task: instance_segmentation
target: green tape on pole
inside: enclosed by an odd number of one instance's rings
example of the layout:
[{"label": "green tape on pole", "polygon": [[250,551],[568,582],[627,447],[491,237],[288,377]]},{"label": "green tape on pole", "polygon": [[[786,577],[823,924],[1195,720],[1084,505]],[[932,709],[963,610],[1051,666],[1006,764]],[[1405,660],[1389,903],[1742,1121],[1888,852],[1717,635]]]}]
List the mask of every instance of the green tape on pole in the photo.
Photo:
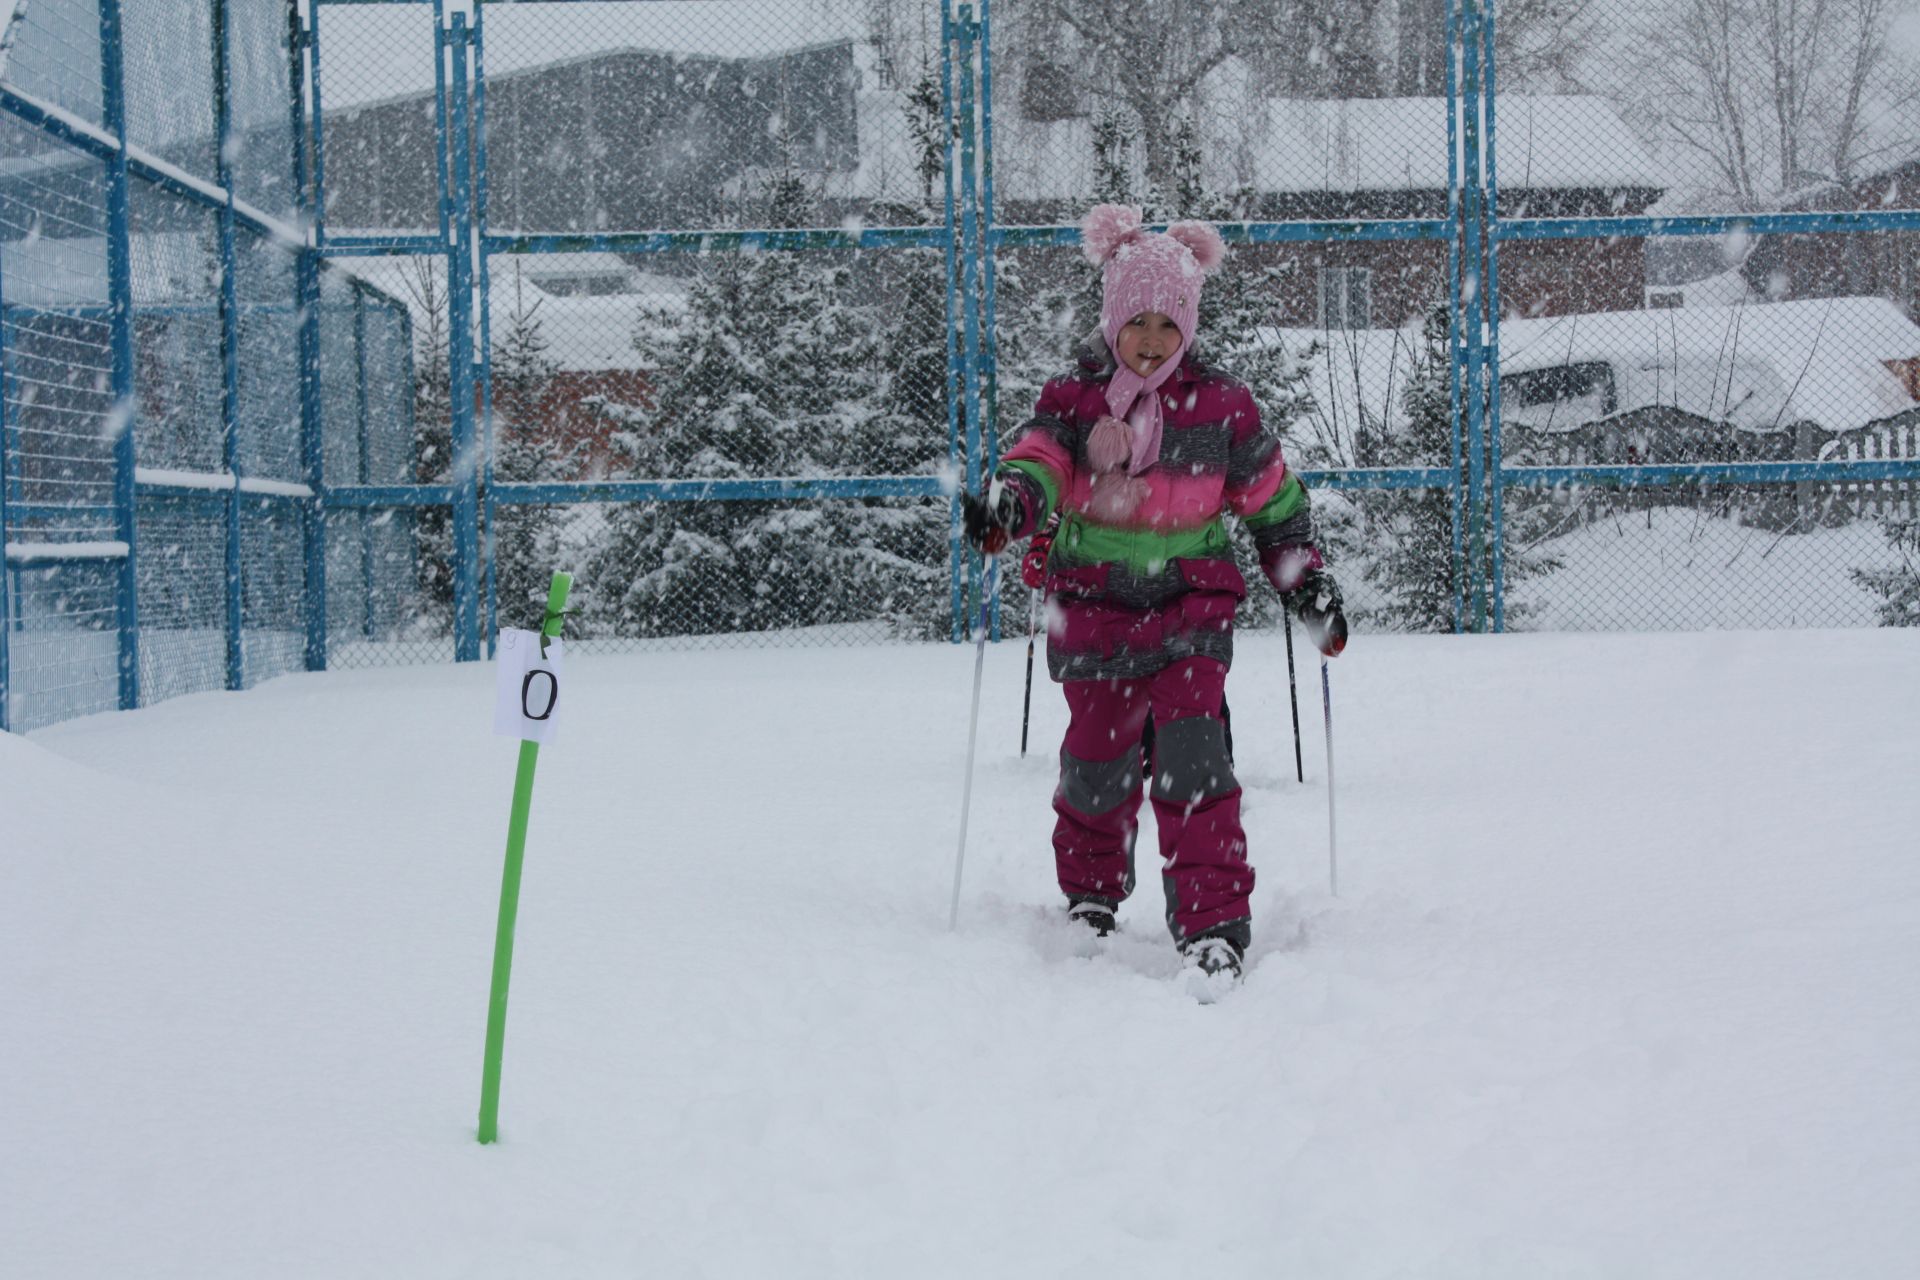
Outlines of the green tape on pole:
[{"label": "green tape on pole", "polygon": [[[478,1137],[481,1144],[493,1143],[498,1137],[498,1108],[509,983],[526,833],[540,743],[522,740],[513,795],[499,909],[486,1037]],[[559,638],[572,575],[558,572],[552,578],[545,616],[540,629],[543,640]]]}]

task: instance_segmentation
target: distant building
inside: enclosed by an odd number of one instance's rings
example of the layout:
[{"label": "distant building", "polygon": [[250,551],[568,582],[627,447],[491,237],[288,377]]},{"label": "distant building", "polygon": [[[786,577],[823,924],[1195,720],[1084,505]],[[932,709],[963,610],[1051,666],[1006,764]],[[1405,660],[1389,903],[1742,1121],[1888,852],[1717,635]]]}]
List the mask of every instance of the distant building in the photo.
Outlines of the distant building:
[{"label": "distant building", "polygon": [[[1265,221],[1442,218],[1448,214],[1447,99],[1438,98],[1324,100],[1248,98],[1209,113],[1204,161],[1209,187],[1232,195],[1243,218]],[[1639,215],[1665,190],[1652,161],[1610,104],[1597,96],[1501,96],[1497,102],[1500,213],[1505,216],[1568,217]],[[1373,241],[1338,243],[1290,243],[1256,250],[1281,271],[1274,323],[1287,327],[1360,329],[1396,326],[1446,299],[1446,245],[1438,241]],[[1507,242],[1500,250],[1500,306],[1508,315],[1535,316],[1641,308],[1645,301],[1643,241],[1626,237],[1604,241]],[[995,171],[1001,222],[1050,223],[1075,218],[1095,185],[1093,124],[1085,118],[997,123]]]},{"label": "distant building", "polygon": [[[1750,284],[1760,295],[1774,299],[1875,296],[1889,299],[1909,317],[1920,321],[1920,234],[1882,231],[1850,234],[1766,236],[1760,239],[1742,268]],[[1853,212],[1920,209],[1920,155],[1853,182],[1829,185],[1800,197],[1787,207],[1793,212]]]},{"label": "distant building", "polygon": [[[787,162],[815,177],[832,221],[926,200],[900,89],[882,84],[867,43],[851,38],[743,57],[619,48],[489,74],[487,93],[489,221],[495,230],[573,232],[715,225],[751,176]],[[1447,101],[1443,98],[1325,100],[1252,97],[1235,106],[1236,78],[1223,72],[1202,128],[1207,182],[1236,201],[1240,217],[1266,221],[1440,218],[1447,213]],[[1501,209],[1510,216],[1637,215],[1659,198],[1664,187],[1645,151],[1607,101],[1590,95],[1499,98]],[[331,229],[403,229],[434,224],[433,113],[424,87],[418,93],[326,111],[327,219]],[[1254,251],[1283,269],[1273,320],[1284,325],[1350,329],[1396,325],[1445,299],[1445,246],[1430,241],[1287,245]],[[995,116],[996,219],[1004,225],[1075,220],[1096,188],[1093,122],[1084,116],[1034,118],[1011,100]],[[1645,306],[1643,243],[1627,239],[1509,243],[1501,251],[1502,308],[1525,317]]]}]

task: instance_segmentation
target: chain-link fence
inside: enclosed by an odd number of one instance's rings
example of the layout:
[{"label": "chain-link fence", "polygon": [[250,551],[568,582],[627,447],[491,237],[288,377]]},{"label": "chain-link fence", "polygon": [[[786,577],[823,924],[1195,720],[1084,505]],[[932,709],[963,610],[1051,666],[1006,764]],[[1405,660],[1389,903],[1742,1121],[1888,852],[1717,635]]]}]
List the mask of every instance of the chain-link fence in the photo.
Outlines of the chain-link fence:
[{"label": "chain-link fence", "polygon": [[[1093,199],[1140,201],[1161,218],[1208,217],[1240,235],[1200,336],[1269,411],[1291,416],[1289,455],[1318,481],[1322,532],[1363,625],[1396,630],[1857,625],[1914,619],[1914,432],[1920,409],[1920,262],[1913,237],[1920,191],[1913,6],[1725,0],[1502,7],[1498,23],[1478,4],[1397,7],[1145,5],[1125,31],[1100,26],[1073,0],[1001,0],[997,12],[993,171],[1007,222],[1069,222]],[[1015,432],[1035,392],[1098,313],[1089,271],[1013,228],[1001,238],[1001,431]],[[1115,64],[1157,69],[1119,88],[1101,71]],[[1161,34],[1174,18],[1200,24],[1164,50]]]},{"label": "chain-link fence", "polygon": [[[491,259],[494,475],[503,498],[554,496],[553,481],[672,482],[660,498],[563,520],[567,544],[584,572],[576,634],[598,645],[681,636],[810,643],[948,631],[948,506],[932,476],[948,456],[945,254],[904,238],[860,240],[861,229],[946,228],[935,32],[922,27],[887,47],[869,40],[869,15],[853,4],[715,3],[598,9],[588,20],[567,22],[565,5],[497,11],[486,28],[489,219],[515,251],[547,233],[686,227],[720,230],[718,242],[602,240],[600,253],[516,254]],[[499,601],[520,616],[539,606],[547,554],[527,505],[502,505],[496,531]],[[788,234],[783,248],[729,240],[723,233],[749,228]],[[539,110],[559,82],[560,113]],[[601,167],[576,160],[605,154],[623,159]],[[676,501],[730,490],[727,501]]]},{"label": "chain-link fence", "polygon": [[[0,536],[6,572],[0,612],[0,723],[13,730],[200,690],[239,688],[325,662],[320,362],[321,310],[307,295],[364,296],[302,248],[308,175],[295,7],[280,0],[219,0],[170,8],[111,0],[39,0],[0,6],[0,302],[5,418],[0,450]],[[345,347],[355,364],[400,364],[410,340],[397,301],[380,295],[365,304],[380,315],[369,352],[349,328]],[[344,392],[347,404],[365,398],[357,381]]]},{"label": "chain-link fence", "polygon": [[[1660,5],[1594,0],[1556,22],[1517,20],[1503,8],[1485,73],[1496,111],[1488,187],[1497,204],[1494,291],[1499,378],[1494,390],[1495,535],[1504,557],[1506,625],[1539,629],[1843,626],[1919,621],[1913,534],[1920,389],[1920,105],[1911,88],[1920,72],[1920,8],[1871,0],[1688,0]],[[1539,103],[1564,103],[1570,86],[1606,124],[1544,128]],[[1544,192],[1541,174],[1560,174],[1573,195]]]},{"label": "chain-link fence", "polygon": [[[1141,0],[1120,24],[1096,0],[522,0],[204,0],[173,12],[120,0],[0,0],[0,304],[4,305],[6,569],[0,672],[11,727],[314,667],[479,657],[496,626],[530,624],[555,566],[578,574],[569,635],[587,648],[854,641],[961,634],[972,571],[954,536],[951,486],[976,482],[1095,322],[1098,287],[1072,228],[1100,200],[1216,223],[1233,249],[1204,296],[1201,349],[1248,384],[1312,486],[1324,541],[1362,627],[1401,630],[1841,625],[1914,622],[1920,361],[1920,143],[1912,3],[1588,0],[1552,5]],[[1272,602],[1249,602],[1243,625],[1273,620]]]}]

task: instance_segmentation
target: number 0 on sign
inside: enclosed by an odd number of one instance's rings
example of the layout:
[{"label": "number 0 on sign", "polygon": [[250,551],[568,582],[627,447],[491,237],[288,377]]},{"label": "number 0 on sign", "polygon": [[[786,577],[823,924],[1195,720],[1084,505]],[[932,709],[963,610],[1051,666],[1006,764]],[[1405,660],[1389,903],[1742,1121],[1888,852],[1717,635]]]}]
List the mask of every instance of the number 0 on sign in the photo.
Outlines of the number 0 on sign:
[{"label": "number 0 on sign", "polygon": [[554,741],[563,680],[563,641],[549,638],[543,657],[538,632],[505,628],[499,633],[496,664],[496,696],[494,733],[544,744]]}]

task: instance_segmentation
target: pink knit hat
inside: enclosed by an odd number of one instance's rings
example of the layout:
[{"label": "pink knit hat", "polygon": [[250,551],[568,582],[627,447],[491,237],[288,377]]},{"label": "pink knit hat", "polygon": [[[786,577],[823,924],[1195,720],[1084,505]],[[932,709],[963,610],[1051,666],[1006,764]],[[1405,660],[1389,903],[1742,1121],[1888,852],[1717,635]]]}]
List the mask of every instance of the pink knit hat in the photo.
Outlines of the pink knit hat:
[{"label": "pink knit hat", "polygon": [[1092,209],[1082,222],[1082,248],[1091,262],[1103,268],[1104,286],[1101,328],[1111,350],[1121,327],[1141,312],[1156,311],[1170,316],[1190,343],[1196,324],[1203,277],[1220,267],[1226,248],[1216,229],[1204,222],[1178,222],[1163,234],[1143,229],[1140,207],[1105,204]]},{"label": "pink knit hat", "polygon": [[1164,234],[1145,230],[1139,207],[1107,204],[1094,207],[1082,221],[1082,247],[1090,261],[1103,269],[1102,333],[1117,362],[1118,333],[1132,318],[1144,312],[1161,312],[1172,319],[1182,335],[1179,349],[1147,378],[1120,363],[1106,389],[1111,417],[1097,426],[1089,447],[1098,471],[1117,471],[1122,464],[1135,476],[1158,460],[1163,419],[1156,390],[1175,371],[1193,339],[1203,278],[1218,268],[1225,255],[1225,244],[1213,226],[1202,222],[1175,222]]}]

